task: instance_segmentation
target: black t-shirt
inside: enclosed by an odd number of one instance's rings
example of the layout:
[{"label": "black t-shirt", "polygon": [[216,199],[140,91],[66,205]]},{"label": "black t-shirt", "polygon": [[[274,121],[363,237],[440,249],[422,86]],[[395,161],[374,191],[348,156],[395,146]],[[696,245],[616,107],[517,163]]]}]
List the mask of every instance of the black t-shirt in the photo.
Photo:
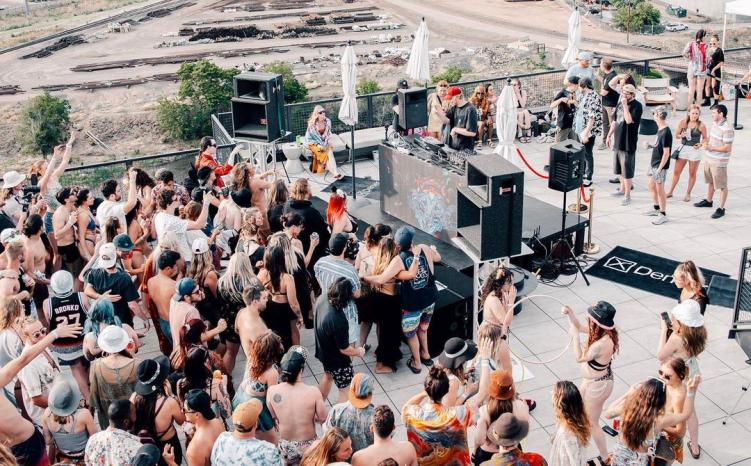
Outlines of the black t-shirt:
[{"label": "black t-shirt", "polygon": [[[478,118],[476,108],[467,101],[464,106],[460,107],[456,106],[452,107],[447,113],[447,117],[449,120],[449,128],[459,127],[471,132],[477,132],[477,122]],[[459,150],[474,150],[475,140],[475,136],[465,136],[457,133],[451,140],[450,146],[454,149]]]},{"label": "black t-shirt", "polygon": [[350,346],[348,331],[348,321],[343,311],[334,309],[330,304],[325,293],[316,300],[315,317],[315,356],[322,363],[324,368],[328,370],[332,370],[348,366],[352,363],[350,357],[341,353],[341,350],[345,349]]},{"label": "black t-shirt", "polygon": [[602,105],[608,107],[615,107],[618,103],[619,97],[620,99],[620,94],[609,86],[609,82],[618,74],[615,70],[611,70],[610,72],[603,76],[603,90],[609,91],[607,95],[602,96]]},{"label": "black t-shirt", "polygon": [[[651,164],[652,168],[658,168],[662,159],[665,147],[670,152],[672,152],[672,143],[673,139],[671,129],[666,126],[658,131],[657,136],[657,141],[653,149],[651,159]],[[670,158],[669,156],[663,169],[668,169],[670,165]]]},{"label": "black t-shirt", "polygon": [[712,75],[716,77],[721,77],[721,70],[718,68],[716,72],[712,74],[712,69],[720,63],[724,61],[724,52],[719,46],[711,55],[709,60],[708,67],[708,72]]},{"label": "black t-shirt", "polygon": [[[575,104],[569,104],[564,102],[558,105],[557,120],[557,127],[560,129],[567,129],[572,127],[576,108]],[[572,95],[569,90],[564,88],[557,93],[553,100],[557,100]]]},{"label": "black t-shirt", "polygon": [[635,152],[638,147],[638,131],[643,109],[641,103],[633,99],[628,106],[633,123],[628,125],[624,120],[623,111],[623,105],[619,103],[616,107],[616,113],[613,145],[613,149],[628,152]]},{"label": "black t-shirt", "polygon": [[87,283],[91,285],[98,294],[102,294],[109,290],[111,295],[119,295],[121,299],[113,303],[115,314],[122,322],[132,325],[133,319],[127,303],[139,300],[139,295],[131,277],[125,272],[118,269],[115,273],[108,273],[105,269],[97,268],[90,271],[86,279]]}]

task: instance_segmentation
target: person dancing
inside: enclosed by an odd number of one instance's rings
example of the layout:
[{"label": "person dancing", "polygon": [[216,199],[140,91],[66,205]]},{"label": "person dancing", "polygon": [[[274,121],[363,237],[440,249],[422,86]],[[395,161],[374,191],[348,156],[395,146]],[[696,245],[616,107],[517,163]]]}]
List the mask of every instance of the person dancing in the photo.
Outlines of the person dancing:
[{"label": "person dancing", "polygon": [[[597,304],[588,308],[588,325],[583,325],[574,314],[573,310],[568,306],[563,306],[562,314],[568,316],[570,324],[570,332],[577,362],[581,363],[581,369],[583,380],[580,389],[591,427],[591,435],[602,458],[606,458],[608,453],[606,442],[603,431],[599,427],[598,423],[605,402],[612,393],[614,384],[613,374],[611,368],[612,360],[619,347],[618,342],[618,333],[615,328],[614,319],[616,310],[610,303],[600,300]],[[588,333],[588,341],[583,351],[579,341],[580,333]]]},{"label": "person dancing", "polygon": [[501,264],[485,282],[480,300],[483,308],[483,320],[478,330],[478,339],[488,338],[493,344],[491,356],[496,366],[512,372],[512,366],[508,343],[508,335],[513,317],[513,308],[516,298],[516,288],[513,283],[513,273],[506,267]]}]

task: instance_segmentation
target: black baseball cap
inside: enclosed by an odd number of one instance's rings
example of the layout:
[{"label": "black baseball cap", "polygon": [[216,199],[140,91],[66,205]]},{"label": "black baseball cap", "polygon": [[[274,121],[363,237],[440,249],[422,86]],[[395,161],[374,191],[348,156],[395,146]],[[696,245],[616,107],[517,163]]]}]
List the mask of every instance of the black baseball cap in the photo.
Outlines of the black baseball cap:
[{"label": "black baseball cap", "polygon": [[209,395],[205,391],[198,389],[191,389],[185,397],[185,405],[191,410],[202,414],[205,419],[210,420],[214,419],[215,415],[214,411],[211,408],[211,400]]},{"label": "black baseball cap", "polygon": [[337,233],[332,235],[329,241],[329,249],[331,254],[335,256],[341,255],[344,251],[346,247],[349,237],[346,233]]},{"label": "black baseball cap", "polygon": [[153,444],[144,444],[138,449],[136,454],[130,461],[130,466],[157,466],[161,459],[161,454],[159,448]]}]

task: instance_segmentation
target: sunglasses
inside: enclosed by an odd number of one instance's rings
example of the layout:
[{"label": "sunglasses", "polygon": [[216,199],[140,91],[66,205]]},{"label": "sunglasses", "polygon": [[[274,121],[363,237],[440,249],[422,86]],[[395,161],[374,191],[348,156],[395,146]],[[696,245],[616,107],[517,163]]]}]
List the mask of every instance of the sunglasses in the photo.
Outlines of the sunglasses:
[{"label": "sunglasses", "polygon": [[36,339],[37,338],[47,335],[47,329],[45,328],[41,328],[41,329],[31,334],[31,337]]},{"label": "sunglasses", "polygon": [[482,93],[478,93],[475,95],[479,96],[483,96],[486,94]]},{"label": "sunglasses", "polygon": [[672,376],[672,375],[665,373],[662,369],[658,369],[658,375],[662,377],[664,377],[664,379],[668,381],[671,380]]},{"label": "sunglasses", "polygon": [[319,114],[324,115],[326,114],[326,111],[323,111],[323,110],[319,112]]}]

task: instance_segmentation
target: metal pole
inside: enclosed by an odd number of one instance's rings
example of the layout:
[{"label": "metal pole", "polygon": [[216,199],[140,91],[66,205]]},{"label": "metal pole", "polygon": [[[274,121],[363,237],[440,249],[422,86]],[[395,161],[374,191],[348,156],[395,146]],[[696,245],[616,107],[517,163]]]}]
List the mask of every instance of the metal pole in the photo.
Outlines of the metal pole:
[{"label": "metal pole", "polygon": [[630,37],[631,15],[632,2],[633,1],[629,0],[628,0],[627,5],[628,6],[627,23],[626,27],[627,31],[626,30],[627,34],[626,41],[629,45]]},{"label": "metal pole", "polygon": [[354,150],[355,146],[355,137],[354,135],[355,131],[355,127],[353,124],[351,127],[351,136],[350,155],[352,167],[352,189],[353,191],[352,196],[355,201],[357,197],[356,185],[355,164]]},{"label": "metal pole", "polygon": [[473,261],[473,296],[472,317],[471,315],[472,323],[472,334],[471,338],[476,341],[477,337],[478,327],[478,315],[479,311],[478,307],[479,301],[479,269],[480,263],[476,261]]},{"label": "metal pole", "polygon": [[739,96],[741,91],[740,86],[741,85],[736,85],[735,88],[735,97],[734,120],[734,129],[737,130],[742,130],[744,126],[738,123],[739,100]]}]

